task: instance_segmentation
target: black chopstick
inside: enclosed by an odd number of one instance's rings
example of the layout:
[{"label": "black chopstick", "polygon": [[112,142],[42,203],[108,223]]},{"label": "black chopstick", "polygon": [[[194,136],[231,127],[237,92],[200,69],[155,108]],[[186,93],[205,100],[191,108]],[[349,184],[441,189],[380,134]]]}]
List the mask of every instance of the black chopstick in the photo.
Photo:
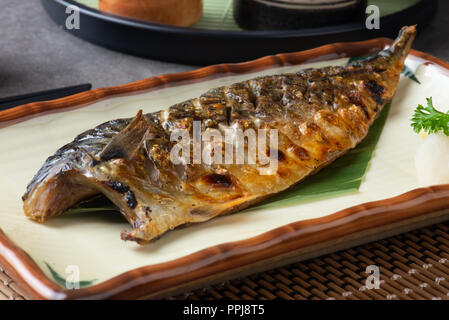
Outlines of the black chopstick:
[{"label": "black chopstick", "polygon": [[83,84],[79,85],[62,88],[44,91],[32,93],[11,97],[4,98],[0,98],[0,111],[12,108],[18,106],[34,102],[44,101],[56,99],[65,97],[86,91],[91,90],[92,86],[91,84]]}]

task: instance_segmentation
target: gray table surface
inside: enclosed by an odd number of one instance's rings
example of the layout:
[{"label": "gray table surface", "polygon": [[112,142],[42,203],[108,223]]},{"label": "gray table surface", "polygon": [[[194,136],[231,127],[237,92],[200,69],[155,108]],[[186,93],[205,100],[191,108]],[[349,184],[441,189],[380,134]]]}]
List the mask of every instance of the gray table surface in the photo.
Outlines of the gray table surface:
[{"label": "gray table surface", "polygon": [[[0,97],[8,96],[89,82],[93,84],[94,88],[122,84],[160,74],[187,71],[196,67],[162,62],[140,58],[108,50],[86,42],[73,36],[56,26],[45,13],[38,0],[1,0],[2,8],[0,12]],[[438,14],[432,24],[421,33],[415,44],[415,48],[449,61],[449,0],[440,0],[440,6]]]}]

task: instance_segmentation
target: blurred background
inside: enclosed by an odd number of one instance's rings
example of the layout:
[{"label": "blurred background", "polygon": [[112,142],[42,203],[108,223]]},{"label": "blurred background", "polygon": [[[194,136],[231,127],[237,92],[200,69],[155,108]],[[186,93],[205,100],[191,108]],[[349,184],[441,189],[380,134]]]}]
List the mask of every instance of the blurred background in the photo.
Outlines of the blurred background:
[{"label": "blurred background", "polygon": [[[10,0],[2,0],[2,8],[0,15],[0,98],[36,91],[45,90],[83,83],[92,83],[94,88],[118,85],[164,73],[173,73],[192,70],[195,66],[164,62],[142,58],[110,50],[85,41],[72,35],[53,22],[44,10],[39,0],[24,1]],[[449,60],[449,14],[449,1],[439,1],[439,11],[428,27],[421,31],[414,47],[443,59]]]}]

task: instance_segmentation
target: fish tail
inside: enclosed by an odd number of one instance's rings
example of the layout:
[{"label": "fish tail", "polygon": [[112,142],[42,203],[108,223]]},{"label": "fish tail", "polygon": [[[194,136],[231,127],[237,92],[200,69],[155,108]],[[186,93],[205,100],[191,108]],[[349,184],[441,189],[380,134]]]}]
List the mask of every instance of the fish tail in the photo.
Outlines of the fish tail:
[{"label": "fish tail", "polygon": [[401,29],[399,35],[388,50],[388,52],[394,56],[398,59],[400,63],[404,63],[407,56],[412,47],[412,45],[417,33],[416,25],[412,26],[406,26]]}]

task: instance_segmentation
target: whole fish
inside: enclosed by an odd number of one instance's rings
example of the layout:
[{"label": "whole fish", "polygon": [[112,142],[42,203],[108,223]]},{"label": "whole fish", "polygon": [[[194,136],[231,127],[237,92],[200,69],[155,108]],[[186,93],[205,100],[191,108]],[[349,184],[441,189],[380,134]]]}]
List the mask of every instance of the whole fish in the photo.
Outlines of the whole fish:
[{"label": "whole fish", "polygon": [[[326,166],[362,141],[367,134],[370,127],[383,108],[394,96],[405,60],[410,50],[417,30],[413,26],[403,28],[393,44],[369,59],[342,66],[303,70],[296,73],[266,76],[210,90],[199,97],[174,105],[167,110],[143,115],[141,110],[135,118],[110,121],[81,134],[49,158],[30,183],[23,198],[25,215],[36,221],[45,222],[48,218],[62,213],[84,199],[100,194],[104,195],[116,205],[132,227],[132,231],[123,231],[122,240],[131,240],[144,244],[181,225],[203,222],[218,216],[238,211],[285,190]],[[251,162],[249,138],[244,138],[245,164],[234,161],[197,163],[189,161],[174,162],[172,150],[179,143],[171,138],[174,131],[185,130],[191,136],[199,120],[202,133],[212,130],[220,133],[251,129],[277,132],[277,140],[269,143],[259,154],[266,153],[272,161],[275,154],[276,168],[270,173],[268,164],[259,160]],[[206,144],[210,157],[230,146],[234,150],[235,139],[220,141],[214,138]],[[198,143],[191,139],[185,145],[191,153]],[[231,153],[231,160],[235,160],[237,153]],[[202,144],[199,151],[204,152],[205,148]]]}]

